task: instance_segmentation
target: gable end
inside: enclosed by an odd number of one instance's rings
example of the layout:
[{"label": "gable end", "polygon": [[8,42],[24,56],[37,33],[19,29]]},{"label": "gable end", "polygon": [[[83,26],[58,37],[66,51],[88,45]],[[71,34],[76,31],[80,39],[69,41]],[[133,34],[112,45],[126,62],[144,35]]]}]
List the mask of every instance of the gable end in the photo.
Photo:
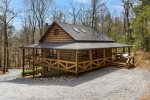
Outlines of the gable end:
[{"label": "gable end", "polygon": [[[74,40],[68,33],[55,22],[54,21],[44,34],[41,38],[39,42],[73,42]],[[57,36],[55,33],[55,32],[55,28],[58,32]]]}]

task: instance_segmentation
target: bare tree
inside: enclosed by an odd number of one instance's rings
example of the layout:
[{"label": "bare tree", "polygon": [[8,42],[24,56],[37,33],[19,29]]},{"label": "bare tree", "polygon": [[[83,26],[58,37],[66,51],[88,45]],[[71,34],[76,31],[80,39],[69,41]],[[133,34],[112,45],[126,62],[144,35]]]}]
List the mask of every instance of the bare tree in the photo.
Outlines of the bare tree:
[{"label": "bare tree", "polygon": [[92,12],[91,11],[88,7],[88,9],[81,9],[82,12],[79,14],[79,20],[81,21],[82,25],[86,26],[91,27],[91,13],[88,12]]},{"label": "bare tree", "polygon": [[61,21],[59,22],[63,21],[63,12],[60,10],[59,10],[55,7],[52,12],[52,21],[56,20],[54,21]]},{"label": "bare tree", "polygon": [[45,19],[48,18],[48,14],[50,11],[50,5],[52,1],[53,0],[36,0],[36,4],[35,7],[36,5],[35,9],[35,13],[37,20],[38,26],[40,33],[40,37],[42,37],[44,32],[44,27]]},{"label": "bare tree", "polygon": [[[103,24],[104,20],[105,14],[107,10],[107,7],[105,6],[106,4],[106,2],[102,2],[102,0],[91,0],[91,12],[92,12],[91,16],[92,14],[91,18],[92,26],[96,31],[97,29],[97,27],[100,22],[102,26],[103,27],[104,26],[104,22]],[[103,32],[103,28],[102,29]]]},{"label": "bare tree", "polygon": [[91,10],[90,7],[83,3],[79,3],[78,7],[78,11],[79,11],[77,16],[76,17],[76,22],[85,26],[87,26],[91,27],[91,12],[90,14]]},{"label": "bare tree", "polygon": [[32,37],[31,35],[32,39],[32,42],[34,45],[35,41],[35,34],[37,25],[37,21],[36,17],[37,19],[36,14],[36,9],[35,11],[36,7],[36,0],[25,0],[25,3],[27,7],[26,6],[27,9],[26,10],[27,14],[26,12],[27,16],[27,19],[29,23],[29,27],[31,31]]},{"label": "bare tree", "polygon": [[105,28],[104,33],[108,34],[109,37],[112,31],[113,23],[113,18],[109,11],[107,11],[105,17],[105,21],[104,19],[105,23]]},{"label": "bare tree", "polygon": [[77,6],[78,4],[72,0],[68,0],[70,1],[69,4],[71,8],[70,9],[72,10],[68,11],[69,13],[68,14],[72,16],[73,24],[76,24],[77,23],[77,19],[81,9]]},{"label": "bare tree", "polygon": [[98,17],[97,21],[95,22],[96,27],[97,25],[98,24],[96,22],[100,22],[99,23],[99,24],[101,28],[100,28],[102,33],[103,32],[106,30],[104,29],[105,27],[104,23],[105,25],[107,15],[109,12],[107,8],[104,3],[100,5],[102,6],[99,8],[99,12],[98,15],[97,13]]},{"label": "bare tree", "polygon": [[[9,65],[9,50],[8,45],[9,47],[8,43],[9,45],[8,41],[9,43],[8,38],[8,32],[7,32],[9,24],[10,24],[15,17],[16,15],[16,13],[14,13],[14,10],[9,8],[9,3],[10,5],[11,0],[1,0],[0,3],[1,3],[0,8],[1,8],[0,11],[2,15],[3,16],[2,21],[4,25],[4,29],[3,27],[4,31],[4,64],[3,73],[5,73],[5,71],[8,71]],[[4,69],[8,68],[7,69],[7,70]]]},{"label": "bare tree", "polygon": [[22,32],[25,36],[25,40],[26,42],[24,43],[29,44],[30,42],[30,37],[29,39],[30,35],[29,26],[28,18],[25,17],[27,16],[23,16],[22,19],[22,28],[23,28]]},{"label": "bare tree", "polygon": [[132,39],[131,28],[130,21],[130,17],[131,11],[133,8],[133,4],[134,4],[136,0],[121,0],[122,4],[120,5],[123,7],[124,11],[124,27],[125,33],[127,30],[127,34],[128,42]]},{"label": "bare tree", "polygon": [[91,0],[92,13],[92,25],[93,29],[96,25],[95,22],[96,24],[96,18],[97,14],[96,16],[97,13],[99,0]]},{"label": "bare tree", "polygon": [[0,68],[2,68],[2,53],[3,55],[2,50],[2,41],[3,43],[2,38],[3,36],[2,35],[3,31],[2,33],[3,24],[1,23],[1,19],[0,22],[0,55],[1,53],[0,58]]},{"label": "bare tree", "polygon": [[50,5],[52,1],[53,0],[24,0],[27,7],[28,17],[29,24],[31,29],[32,35],[32,43],[34,43],[35,35],[36,28],[38,27],[39,31],[39,37],[42,37],[44,32],[44,23],[46,23],[46,18],[47,20],[50,10]]}]

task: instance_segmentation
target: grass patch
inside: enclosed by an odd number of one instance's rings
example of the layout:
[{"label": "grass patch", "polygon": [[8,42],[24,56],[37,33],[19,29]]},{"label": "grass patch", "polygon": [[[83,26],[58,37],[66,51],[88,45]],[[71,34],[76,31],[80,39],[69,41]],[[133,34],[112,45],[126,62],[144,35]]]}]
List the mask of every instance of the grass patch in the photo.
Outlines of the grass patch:
[{"label": "grass patch", "polygon": [[[24,73],[24,75],[29,76],[29,75],[33,75],[33,71],[31,70],[25,70]],[[20,74],[23,75],[23,72]]]},{"label": "grass patch", "polygon": [[[24,73],[25,76],[28,76],[33,75],[33,70],[25,70]],[[42,69],[40,67],[39,70],[38,68],[36,72],[35,70],[35,74],[38,74],[42,72]],[[20,74],[23,75],[23,72]]]}]

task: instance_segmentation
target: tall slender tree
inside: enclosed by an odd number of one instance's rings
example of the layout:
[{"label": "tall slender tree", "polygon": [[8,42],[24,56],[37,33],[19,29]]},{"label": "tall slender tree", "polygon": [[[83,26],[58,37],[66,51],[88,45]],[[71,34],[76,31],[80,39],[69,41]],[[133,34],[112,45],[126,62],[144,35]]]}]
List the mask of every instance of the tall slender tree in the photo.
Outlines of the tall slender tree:
[{"label": "tall slender tree", "polygon": [[75,24],[77,24],[77,20],[81,9],[79,7],[78,3],[77,3],[73,0],[69,0],[70,2],[69,1],[70,11],[68,11],[69,13],[67,14],[71,15],[72,19],[72,23]]},{"label": "tall slender tree", "polygon": [[[133,8],[133,4],[134,4],[136,0],[121,0],[122,4],[120,5],[123,7],[124,11],[124,27],[125,33],[127,30],[127,32],[128,44],[132,38],[131,29],[130,18],[131,12]],[[127,29],[126,30],[126,28],[127,28]]]},{"label": "tall slender tree", "polygon": [[35,12],[36,13],[35,9],[36,11],[36,0],[25,0],[26,8],[26,12],[27,18],[29,25],[29,27],[31,31],[30,32],[32,33],[29,33],[33,35],[31,35],[32,39],[32,42],[34,45],[35,41],[35,34],[37,26],[37,21],[36,16]]},{"label": "tall slender tree", "polygon": [[92,13],[92,27],[94,28],[96,25],[96,17],[97,15],[96,16],[98,8],[99,4],[98,6],[99,0],[91,0]]},{"label": "tall slender tree", "polygon": [[9,64],[9,46],[8,48],[9,45],[8,32],[7,33],[8,27],[9,25],[16,16],[16,14],[13,9],[8,8],[10,7],[10,4],[11,0],[1,0],[0,2],[0,6],[1,10],[0,11],[3,17],[2,19],[1,19],[4,25],[3,28],[4,32],[3,30],[4,34],[4,65],[3,72],[4,74],[7,70],[8,72]]},{"label": "tall slender tree", "polygon": [[[33,35],[32,37],[34,37],[35,32],[36,28],[36,26],[39,30],[39,37],[42,37],[44,32],[44,23],[46,23],[46,19],[48,18],[50,11],[50,5],[52,1],[53,0],[24,0],[27,7],[28,17],[28,19],[30,23],[30,25]],[[34,43],[34,41],[31,42]]]},{"label": "tall slender tree", "polygon": [[3,30],[2,32],[3,28],[3,22],[2,24],[0,19],[0,55],[1,53],[0,58],[0,68],[2,68],[2,53],[3,55],[2,50],[2,44],[3,40],[2,42],[3,35],[2,37]]}]

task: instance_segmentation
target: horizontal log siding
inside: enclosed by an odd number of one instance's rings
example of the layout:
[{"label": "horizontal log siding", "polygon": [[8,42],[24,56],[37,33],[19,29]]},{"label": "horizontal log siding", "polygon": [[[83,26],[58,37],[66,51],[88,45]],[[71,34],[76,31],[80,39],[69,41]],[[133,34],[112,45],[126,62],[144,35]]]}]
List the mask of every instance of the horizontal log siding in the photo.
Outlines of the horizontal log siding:
[{"label": "horizontal log siding", "polygon": [[98,59],[103,57],[103,49],[98,49],[97,52],[97,57]]},{"label": "horizontal log siding", "polygon": [[[62,60],[71,61],[75,61],[76,60],[75,56],[76,58],[75,51],[76,50],[60,50],[60,59]],[[88,50],[86,55],[84,55],[82,50],[81,50],[79,51],[78,52],[78,58],[79,62],[82,61],[88,61],[89,59],[89,52]],[[93,59],[97,59],[103,58],[103,49],[97,49],[97,55],[94,55],[93,54]],[[105,57],[111,57],[112,55],[112,49],[105,49]],[[49,54],[50,49],[49,51],[49,49],[45,49],[45,56],[46,58]],[[98,57],[96,58],[95,56],[96,56]]]},{"label": "horizontal log siding", "polygon": [[78,55],[78,59],[79,63],[81,61],[88,61],[89,59],[89,50],[86,50],[84,51],[88,53],[84,54],[82,50],[80,50]]},{"label": "horizontal log siding", "polygon": [[[75,61],[76,60],[75,56],[76,58],[75,51],[69,50],[62,50],[60,51],[61,59],[64,60]],[[89,55],[88,52],[86,56],[84,56],[83,51],[79,50],[81,51],[78,51],[78,61],[84,61],[89,60]]]},{"label": "horizontal log siding", "polygon": [[95,49],[97,50],[92,50],[93,54],[92,52],[93,56],[92,54],[93,59],[96,59],[103,58],[103,49]]},{"label": "horizontal log siding", "polygon": [[60,50],[60,56],[61,54],[60,58],[61,60],[74,61],[75,61],[75,56],[76,58],[75,54],[75,51],[69,50]]},{"label": "horizontal log siding", "polygon": [[[48,33],[44,39],[43,43],[44,42],[68,42],[73,41],[72,37],[71,37],[63,30],[57,25],[53,25],[55,26],[51,26],[53,27],[47,31]],[[58,29],[58,35],[54,35],[54,30],[57,29]]]},{"label": "horizontal log siding", "polygon": [[112,48],[109,48],[105,49],[105,56],[108,57],[112,57]]}]

